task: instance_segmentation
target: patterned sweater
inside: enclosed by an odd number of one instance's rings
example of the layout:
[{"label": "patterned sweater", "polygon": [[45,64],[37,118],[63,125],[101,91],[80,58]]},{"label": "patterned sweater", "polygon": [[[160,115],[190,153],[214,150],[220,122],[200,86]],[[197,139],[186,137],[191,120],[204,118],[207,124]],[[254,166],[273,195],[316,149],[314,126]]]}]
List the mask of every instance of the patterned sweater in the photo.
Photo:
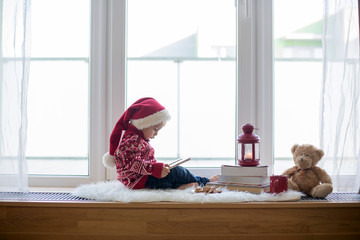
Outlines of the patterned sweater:
[{"label": "patterned sweater", "polygon": [[118,175],[118,180],[123,183],[127,187],[133,189],[140,189],[145,188],[145,184],[149,174],[157,178],[161,178],[161,174],[163,166],[163,163],[158,163],[154,157],[154,150],[149,143],[149,142],[144,139],[142,132],[141,132],[134,128],[129,128],[125,133],[118,147],[115,152],[116,167]]}]

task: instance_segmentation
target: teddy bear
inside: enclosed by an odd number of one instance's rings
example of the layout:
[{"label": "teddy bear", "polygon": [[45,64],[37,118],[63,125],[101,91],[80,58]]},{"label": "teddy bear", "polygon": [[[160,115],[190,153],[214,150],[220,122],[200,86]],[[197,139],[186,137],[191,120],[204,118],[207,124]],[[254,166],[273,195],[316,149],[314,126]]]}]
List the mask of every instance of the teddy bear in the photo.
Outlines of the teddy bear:
[{"label": "teddy bear", "polygon": [[299,145],[295,144],[291,149],[295,166],[284,171],[282,174],[288,176],[288,188],[294,190],[302,192],[315,198],[324,198],[333,191],[331,178],[324,169],[322,169],[316,165],[322,158],[324,154],[323,150],[317,148],[312,145],[308,144]]}]

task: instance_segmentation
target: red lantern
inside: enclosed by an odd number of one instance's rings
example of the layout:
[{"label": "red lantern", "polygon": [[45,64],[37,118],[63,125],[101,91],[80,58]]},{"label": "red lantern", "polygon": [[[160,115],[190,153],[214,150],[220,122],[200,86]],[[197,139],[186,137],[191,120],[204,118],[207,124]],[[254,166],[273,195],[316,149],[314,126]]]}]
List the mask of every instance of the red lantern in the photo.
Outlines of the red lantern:
[{"label": "red lantern", "polygon": [[254,127],[254,126],[248,123],[242,126],[243,134],[239,135],[237,139],[238,143],[238,154],[237,161],[238,159],[238,164],[242,166],[256,166],[259,164],[260,160],[260,137],[253,133]]}]

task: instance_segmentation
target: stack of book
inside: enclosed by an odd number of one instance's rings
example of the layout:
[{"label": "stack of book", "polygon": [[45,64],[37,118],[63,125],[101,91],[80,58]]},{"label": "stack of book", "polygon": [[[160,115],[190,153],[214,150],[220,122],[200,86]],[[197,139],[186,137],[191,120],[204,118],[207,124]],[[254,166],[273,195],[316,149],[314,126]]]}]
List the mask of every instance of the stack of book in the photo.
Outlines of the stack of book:
[{"label": "stack of book", "polygon": [[226,188],[232,191],[246,191],[252,193],[258,194],[262,192],[269,192],[269,185],[270,179],[268,175],[268,166],[261,165],[257,166],[245,166],[225,165],[221,165],[221,174],[217,182],[210,182],[206,184],[210,186]]}]

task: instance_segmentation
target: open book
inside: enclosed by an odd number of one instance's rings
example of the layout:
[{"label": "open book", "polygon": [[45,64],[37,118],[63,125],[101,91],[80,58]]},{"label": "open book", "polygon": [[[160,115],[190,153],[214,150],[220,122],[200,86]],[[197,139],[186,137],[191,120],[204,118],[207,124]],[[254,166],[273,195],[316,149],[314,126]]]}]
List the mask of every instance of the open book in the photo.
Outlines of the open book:
[{"label": "open book", "polygon": [[171,169],[181,164],[190,160],[190,158],[181,158],[179,159],[178,159],[173,162],[169,164],[170,168]]}]

